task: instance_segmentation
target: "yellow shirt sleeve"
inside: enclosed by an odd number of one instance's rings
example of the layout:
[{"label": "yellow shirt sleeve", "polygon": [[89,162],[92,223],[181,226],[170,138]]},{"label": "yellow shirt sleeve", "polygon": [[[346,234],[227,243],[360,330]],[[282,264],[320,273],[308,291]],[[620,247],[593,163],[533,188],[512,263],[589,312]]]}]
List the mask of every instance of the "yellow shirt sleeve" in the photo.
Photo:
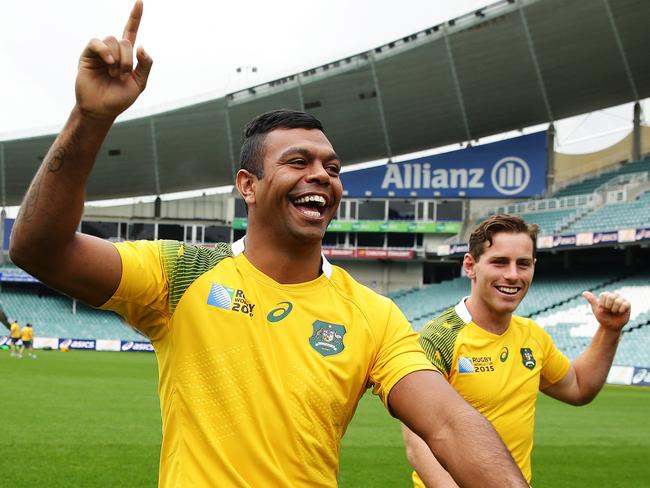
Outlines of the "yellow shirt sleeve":
[{"label": "yellow shirt sleeve", "polygon": [[397,306],[391,301],[388,311],[383,336],[379,338],[378,351],[370,373],[370,379],[373,384],[373,393],[379,396],[388,408],[388,394],[398,381],[410,373],[421,370],[431,370],[438,371],[428,359],[419,343],[419,336],[411,327],[409,323]]},{"label": "yellow shirt sleeve", "polygon": [[116,243],[115,245],[120,255],[122,263],[122,275],[118,288],[112,297],[104,304],[100,308],[113,311],[119,314],[130,324],[153,340],[165,333],[168,315],[168,283],[164,270],[158,241],[135,241]]}]

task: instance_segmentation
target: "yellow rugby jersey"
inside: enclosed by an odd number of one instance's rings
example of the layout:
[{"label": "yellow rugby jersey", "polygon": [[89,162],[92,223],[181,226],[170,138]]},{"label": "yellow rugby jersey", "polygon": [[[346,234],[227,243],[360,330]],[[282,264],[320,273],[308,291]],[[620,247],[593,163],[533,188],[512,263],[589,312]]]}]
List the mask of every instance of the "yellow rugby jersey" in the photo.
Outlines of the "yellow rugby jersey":
[{"label": "yellow rugby jersey", "polygon": [[364,391],[372,385],[385,404],[390,390],[402,377],[416,370],[434,369],[419,345],[418,338],[394,303],[354,281],[346,272],[323,259],[323,273],[310,283],[281,285],[256,269],[244,256],[242,240],[232,245],[220,244],[211,249],[185,245],[175,241],[117,243],[124,271],[116,293],[102,308],[114,310],[151,338],[159,364],[159,391],[163,429],[159,485],[165,487],[336,487],[340,441]]},{"label": "yellow rugby jersey", "polygon": [[[513,315],[507,330],[501,335],[490,333],[474,323],[463,299],[460,303],[444,312],[425,326],[420,332],[420,341],[428,357],[443,373],[454,388],[475,408],[489,420],[502,439],[529,483],[532,475],[530,457],[532,451],[535,410],[541,376],[551,384],[563,379],[570,367],[570,362],[555,346],[550,336],[532,320]],[[414,485],[419,488],[425,486],[413,472]]]},{"label": "yellow rugby jersey", "polygon": [[23,342],[28,341],[32,341],[33,339],[33,329],[26,326],[22,328],[21,334],[21,338]]},{"label": "yellow rugby jersey", "polygon": [[16,322],[12,322],[10,325],[10,336],[13,338],[17,339],[21,337],[21,332],[19,324]]}]

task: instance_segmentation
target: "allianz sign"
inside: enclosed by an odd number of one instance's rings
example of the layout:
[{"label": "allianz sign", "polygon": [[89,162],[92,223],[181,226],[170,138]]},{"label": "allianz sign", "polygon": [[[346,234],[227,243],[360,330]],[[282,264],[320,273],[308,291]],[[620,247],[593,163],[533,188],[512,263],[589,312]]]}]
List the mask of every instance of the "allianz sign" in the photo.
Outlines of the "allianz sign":
[{"label": "allianz sign", "polygon": [[[433,169],[430,163],[387,164],[381,186],[382,190],[427,189],[483,189],[486,185],[484,180],[486,171],[484,168],[443,168]],[[522,192],[529,185],[531,172],[526,160],[516,157],[507,157],[500,160],[493,168],[490,175],[492,187],[503,195],[514,195]]]},{"label": "allianz sign", "polygon": [[420,158],[342,173],[341,177],[347,197],[461,197],[484,198],[522,197],[538,196],[544,194],[546,178],[546,136],[544,131],[503,141]]}]

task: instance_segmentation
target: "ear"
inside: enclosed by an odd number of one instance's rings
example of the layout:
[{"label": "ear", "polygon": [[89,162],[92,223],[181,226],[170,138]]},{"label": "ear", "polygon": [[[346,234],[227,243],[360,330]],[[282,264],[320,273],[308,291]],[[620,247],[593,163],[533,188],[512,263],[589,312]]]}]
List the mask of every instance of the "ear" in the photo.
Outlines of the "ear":
[{"label": "ear", "polygon": [[258,179],[255,175],[244,169],[240,169],[236,175],[235,183],[238,191],[244,200],[247,206],[255,203],[255,193]]},{"label": "ear", "polygon": [[463,260],[463,268],[466,274],[470,279],[474,279],[476,276],[476,271],[475,267],[476,265],[476,261],[470,253],[465,253]]}]

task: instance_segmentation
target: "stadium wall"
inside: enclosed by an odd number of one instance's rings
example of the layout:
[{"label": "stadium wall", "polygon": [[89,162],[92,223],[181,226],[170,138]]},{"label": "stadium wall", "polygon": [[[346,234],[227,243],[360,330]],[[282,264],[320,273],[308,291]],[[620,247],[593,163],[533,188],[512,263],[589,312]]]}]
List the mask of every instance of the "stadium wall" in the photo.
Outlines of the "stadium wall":
[{"label": "stadium wall", "polygon": [[[234,213],[234,200],[229,193],[206,195],[181,199],[165,200],[161,202],[160,217],[167,219],[189,220],[230,221]],[[130,204],[106,206],[99,206],[87,204],[84,210],[84,219],[99,218],[155,218],[155,202],[138,202]]]},{"label": "stadium wall", "polygon": [[[608,169],[617,164],[633,159],[632,152],[633,145],[632,141],[633,135],[630,133],[617,143],[603,150],[591,153],[579,154],[571,154],[555,153],[554,175],[555,191],[570,182],[579,178],[583,175],[596,173]],[[641,126],[641,154],[646,154],[650,153],[650,127],[646,126]]]},{"label": "stadium wall", "polygon": [[416,261],[406,261],[408,262],[374,260],[370,261],[352,260],[341,261],[333,260],[333,263],[343,268],[361,283],[379,293],[385,295],[402,289],[420,287],[423,285],[423,267],[422,262]]}]

